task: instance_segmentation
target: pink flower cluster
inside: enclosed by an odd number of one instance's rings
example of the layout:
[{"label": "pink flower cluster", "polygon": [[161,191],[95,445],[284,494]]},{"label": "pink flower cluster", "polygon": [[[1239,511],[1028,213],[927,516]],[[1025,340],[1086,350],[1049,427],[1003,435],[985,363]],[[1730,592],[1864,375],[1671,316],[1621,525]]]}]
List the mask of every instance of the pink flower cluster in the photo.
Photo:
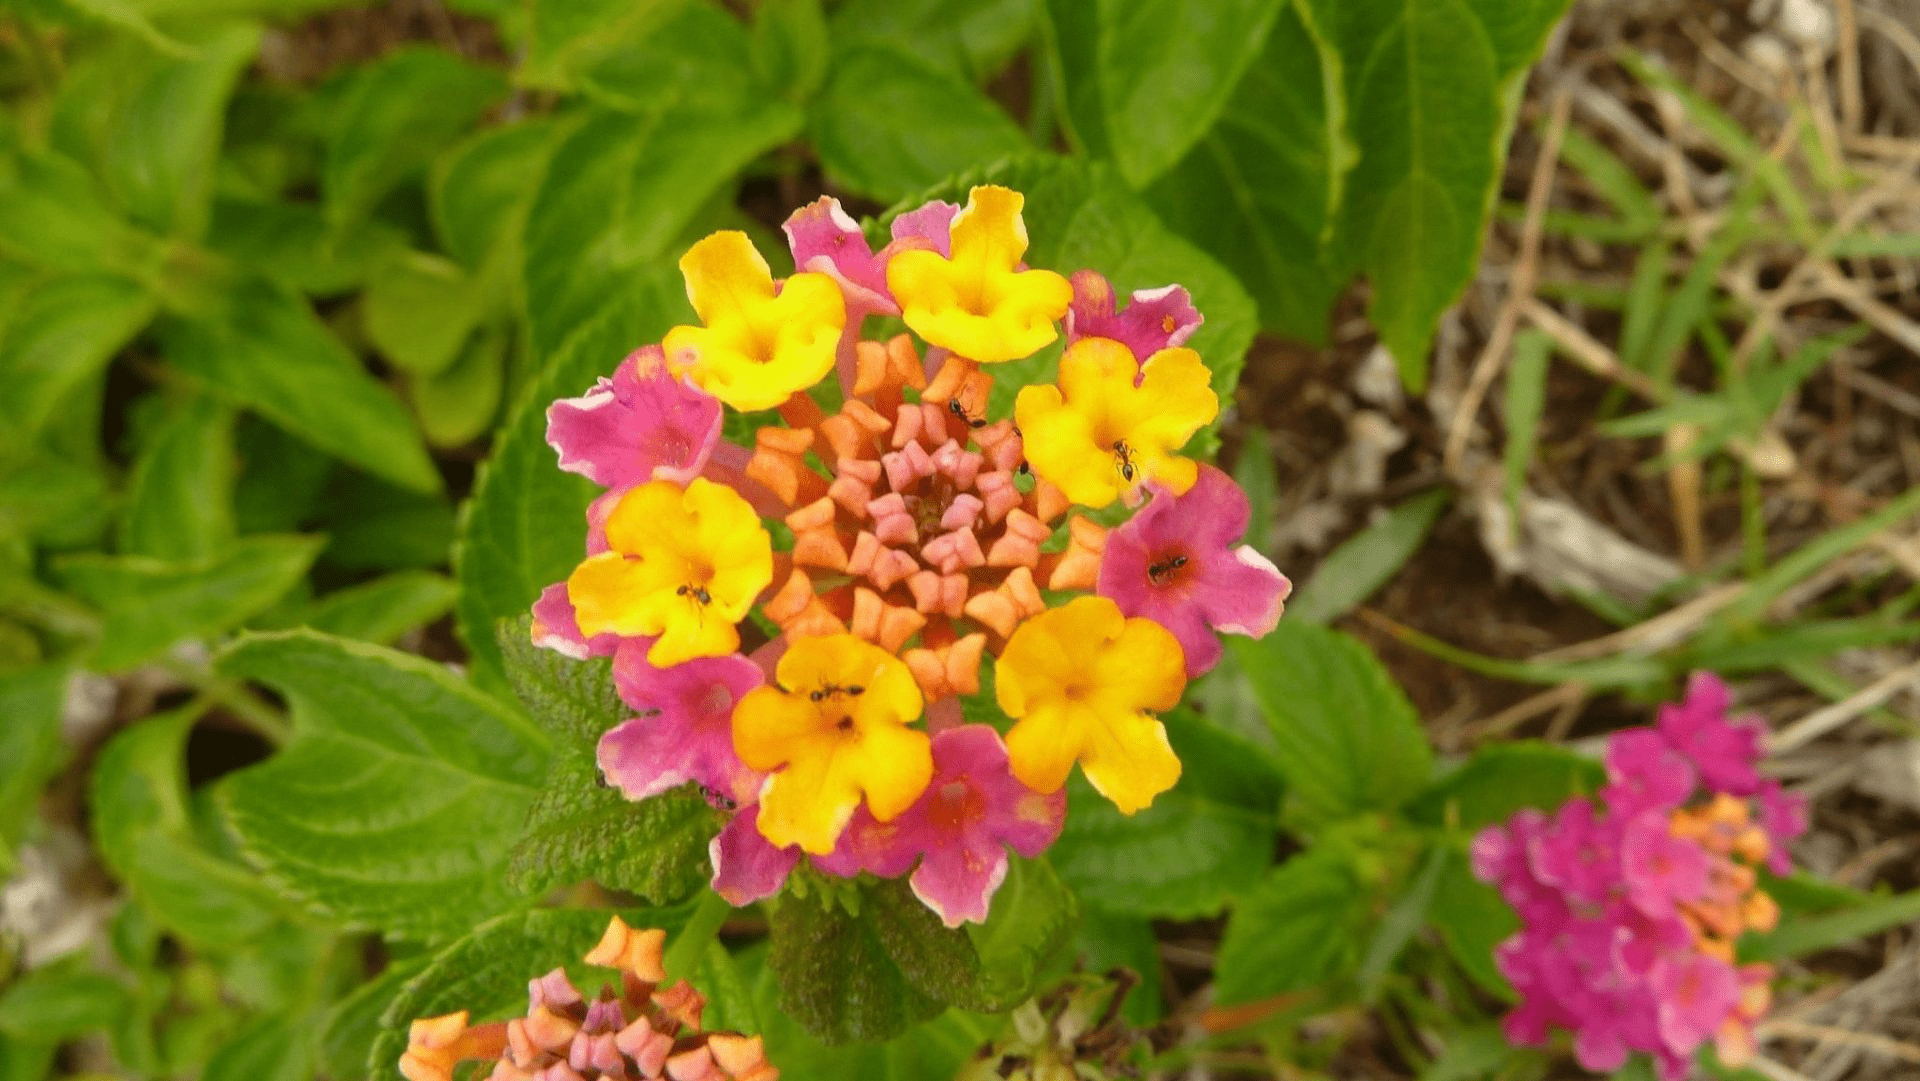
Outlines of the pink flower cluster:
[{"label": "pink flower cluster", "polygon": [[1551,816],[1529,808],[1476,836],[1472,855],[1477,876],[1497,886],[1522,920],[1522,929],[1499,946],[1495,960],[1521,999],[1504,1020],[1505,1035],[1516,1044],[1542,1044],[1553,1027],[1574,1031],[1576,1058],[1591,1071],[1615,1071],[1635,1049],[1651,1053],[1662,1081],[1687,1078],[1699,1047],[1711,1037],[1722,1061],[1735,1066],[1753,1054],[1752,1026],[1768,1009],[1771,966],[1734,964],[1734,943],[1742,932],[1772,928],[1778,908],[1757,885],[1756,867],[1790,870],[1787,845],[1807,829],[1804,801],[1756,772],[1765,730],[1756,719],[1727,719],[1728,691],[1716,677],[1702,672],[1692,677],[1684,703],[1662,705],[1656,726],[1613,735],[1606,758],[1608,779],[1597,800],[1572,798]]}]

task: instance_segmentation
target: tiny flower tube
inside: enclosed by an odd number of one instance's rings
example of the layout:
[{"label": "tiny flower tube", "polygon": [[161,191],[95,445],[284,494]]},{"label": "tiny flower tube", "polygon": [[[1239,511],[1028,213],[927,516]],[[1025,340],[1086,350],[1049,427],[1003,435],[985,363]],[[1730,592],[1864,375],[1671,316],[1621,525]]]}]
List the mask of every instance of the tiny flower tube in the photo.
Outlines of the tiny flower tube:
[{"label": "tiny flower tube", "polygon": [[1069,281],[1052,271],[1019,269],[1029,242],[1021,211],[1025,196],[1000,186],[981,186],[971,189],[967,205],[950,222],[950,256],[935,250],[909,249],[897,253],[887,266],[887,282],[907,325],[929,343],[981,363],[1003,362],[1027,357],[1056,339],[1055,322],[1065,314],[1073,298]]},{"label": "tiny flower tube", "polygon": [[611,489],[625,489],[657,479],[686,484],[701,473],[721,436],[722,409],[719,400],[683,382],[668,371],[660,346],[649,346],[635,352],[620,364],[611,378],[602,378],[584,397],[556,400],[548,409],[547,442],[559,453],[560,467]]},{"label": "tiny flower tube", "polygon": [[750,505],[730,488],[697,477],[686,487],[656,480],[621,495],[605,524],[609,550],[584,561],[567,580],[567,595],[573,606],[579,632],[588,637],[610,633],[627,637],[656,636],[646,659],[662,668],[700,657],[732,653],[740,647],[736,624],[746,616],[757,595],[772,581],[772,541]]},{"label": "tiny flower tube", "polygon": [[1185,664],[1179,641],[1161,625],[1147,619],[1125,617],[1113,600],[1084,596],[1025,620],[1013,633],[996,666],[996,698],[1002,710],[1017,721],[1005,737],[1013,774],[1026,786],[1042,794],[1059,791],[1076,761],[1090,783],[1127,815],[1136,813],[1175,784],[1182,770],[1161,723],[1150,714],[1177,706],[1185,686]]},{"label": "tiny flower tube", "polygon": [[777,663],[775,684],[751,691],[734,711],[734,747],[747,766],[771,774],[762,790],[756,822],[767,840],[778,847],[794,845],[813,855],[828,855],[862,799],[877,821],[890,822],[912,805],[925,789],[933,771],[928,735],[907,726],[922,713],[923,699],[908,667],[891,653],[848,633],[795,640]]},{"label": "tiny flower tube", "polygon": [[1200,465],[1195,485],[1182,496],[1159,484],[1150,485],[1153,498],[1132,518],[1107,534],[1098,577],[1098,594],[1113,600],[1126,616],[1149,618],[1170,630],[1182,645],[1189,680],[1217,665],[1223,651],[1215,632],[1261,637],[1277,626],[1292,583],[1267,559],[1249,545],[1235,545],[1245,532],[1250,512],[1249,500],[1229,476],[1211,465]]},{"label": "tiny flower tube", "polygon": [[1140,364],[1125,346],[1106,338],[1084,338],[1067,349],[1060,363],[1058,385],[1027,386],[1016,397],[1015,421],[1023,434],[1026,456],[1036,475],[1058,486],[1072,501],[1097,509],[1138,491],[1147,481],[1157,481],[1175,494],[1185,494],[1197,480],[1197,463],[1176,454],[1189,438],[1218,415],[1218,399],[1209,384],[1210,376],[1198,354],[1187,348],[1164,349]]},{"label": "tiny flower tube", "polygon": [[680,260],[689,299],[704,326],[678,326],[669,331],[662,344],[668,363],[714,397],[739,410],[770,409],[821,380],[834,366],[840,335],[846,323],[846,306],[838,285],[828,274],[798,272],[776,287],[768,266],[744,232],[721,231],[700,240]]}]

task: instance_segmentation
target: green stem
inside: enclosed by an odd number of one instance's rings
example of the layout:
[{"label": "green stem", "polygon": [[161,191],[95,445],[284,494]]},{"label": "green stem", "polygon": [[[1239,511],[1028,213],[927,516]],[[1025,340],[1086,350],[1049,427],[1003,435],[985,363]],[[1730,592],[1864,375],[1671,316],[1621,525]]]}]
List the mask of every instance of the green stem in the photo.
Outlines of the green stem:
[{"label": "green stem", "polygon": [[276,746],[284,745],[291,737],[291,725],[282,712],[241,683],[223,678],[205,669],[164,657],[155,661],[200,694],[245,723],[258,734]]},{"label": "green stem", "polygon": [[716,940],[719,930],[733,910],[733,906],[717,893],[710,890],[704,892],[695,911],[666,950],[663,961],[669,980],[691,978],[709,944]]}]

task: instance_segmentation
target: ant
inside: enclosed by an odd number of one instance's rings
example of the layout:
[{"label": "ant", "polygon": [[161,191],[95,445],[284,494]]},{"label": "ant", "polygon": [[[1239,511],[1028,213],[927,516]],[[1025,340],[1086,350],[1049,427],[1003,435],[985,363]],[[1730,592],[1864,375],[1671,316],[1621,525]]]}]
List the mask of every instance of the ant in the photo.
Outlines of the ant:
[{"label": "ant", "polygon": [[851,685],[843,688],[836,684],[829,683],[823,685],[820,689],[810,692],[809,697],[812,702],[818,703],[829,697],[845,694],[850,697],[856,697],[864,693],[864,686],[858,685]]},{"label": "ant", "polygon": [[1124,439],[1113,441],[1112,450],[1117,461],[1120,474],[1124,480],[1130,483],[1136,479],[1136,469],[1133,458],[1133,451]]},{"label": "ant", "polygon": [[985,418],[972,416],[957,398],[948,399],[948,410],[955,418],[963,421],[972,429],[979,429],[985,427],[986,423]]},{"label": "ant", "polygon": [[1175,555],[1161,562],[1151,564],[1147,570],[1150,581],[1158,584],[1188,563],[1188,557],[1184,555]]},{"label": "ant", "polygon": [[703,586],[695,586],[683,584],[676,589],[676,596],[690,596],[700,605],[708,605],[712,603],[712,598],[708,590]]}]

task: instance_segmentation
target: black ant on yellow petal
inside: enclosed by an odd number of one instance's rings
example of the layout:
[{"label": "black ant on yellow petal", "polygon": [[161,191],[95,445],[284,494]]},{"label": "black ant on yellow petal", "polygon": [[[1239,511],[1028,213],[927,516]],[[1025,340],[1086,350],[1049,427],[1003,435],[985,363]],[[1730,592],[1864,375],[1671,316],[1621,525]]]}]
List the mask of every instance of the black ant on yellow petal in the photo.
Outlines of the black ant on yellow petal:
[{"label": "black ant on yellow petal", "polygon": [[864,686],[858,685],[851,685],[844,687],[835,684],[829,683],[823,685],[820,689],[810,692],[809,697],[812,702],[818,703],[828,698],[843,694],[852,697],[856,697],[864,693]]},{"label": "black ant on yellow petal", "polygon": [[702,586],[683,585],[677,588],[676,595],[685,597],[689,596],[697,603],[704,606],[712,603],[712,598],[708,590]]},{"label": "black ant on yellow petal", "polygon": [[1184,555],[1175,555],[1163,561],[1149,565],[1147,572],[1151,582],[1160,583],[1188,563],[1188,557]]},{"label": "black ant on yellow petal", "polygon": [[1118,467],[1119,473],[1126,482],[1131,483],[1135,480],[1137,472],[1133,457],[1134,452],[1123,439],[1113,441],[1112,448]]}]

